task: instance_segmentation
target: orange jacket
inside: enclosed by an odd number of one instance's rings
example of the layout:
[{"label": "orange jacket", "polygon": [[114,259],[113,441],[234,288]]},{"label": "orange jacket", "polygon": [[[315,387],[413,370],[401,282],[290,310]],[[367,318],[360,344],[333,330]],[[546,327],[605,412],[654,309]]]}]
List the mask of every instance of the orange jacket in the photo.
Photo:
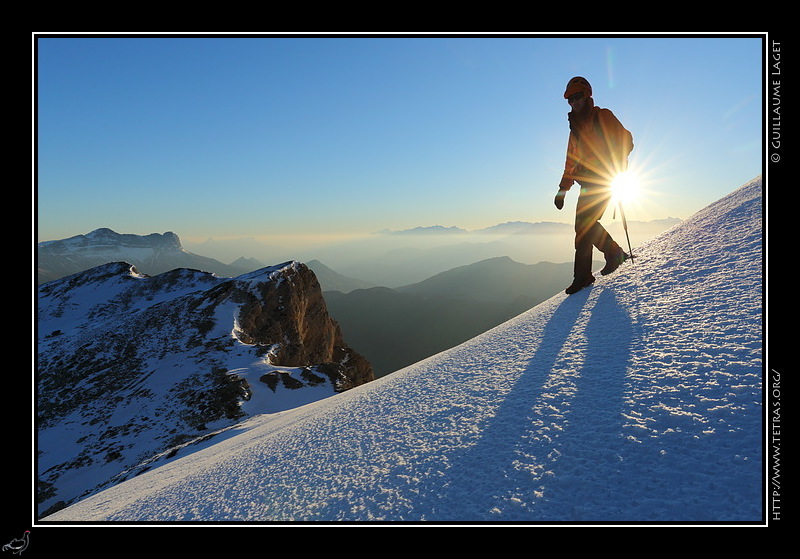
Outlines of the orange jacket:
[{"label": "orange jacket", "polygon": [[607,184],[619,173],[627,169],[627,158],[633,148],[632,134],[626,130],[610,110],[596,107],[593,104],[585,109],[587,116],[579,120],[569,113],[570,131],[564,172],[558,188],[568,190],[576,182],[583,182]]}]

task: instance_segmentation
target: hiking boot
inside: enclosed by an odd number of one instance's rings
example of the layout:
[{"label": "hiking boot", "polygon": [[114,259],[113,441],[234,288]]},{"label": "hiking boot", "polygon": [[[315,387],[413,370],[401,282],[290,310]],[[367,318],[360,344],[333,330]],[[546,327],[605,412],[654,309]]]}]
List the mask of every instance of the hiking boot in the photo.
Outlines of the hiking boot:
[{"label": "hiking boot", "polygon": [[601,275],[606,275],[615,271],[623,262],[630,257],[619,247],[610,254],[605,257],[606,263],[605,267],[600,272]]},{"label": "hiking boot", "polygon": [[573,282],[565,291],[568,295],[575,293],[588,286],[594,283],[595,279],[593,275],[589,274],[589,275],[585,277],[580,279],[576,278]]}]

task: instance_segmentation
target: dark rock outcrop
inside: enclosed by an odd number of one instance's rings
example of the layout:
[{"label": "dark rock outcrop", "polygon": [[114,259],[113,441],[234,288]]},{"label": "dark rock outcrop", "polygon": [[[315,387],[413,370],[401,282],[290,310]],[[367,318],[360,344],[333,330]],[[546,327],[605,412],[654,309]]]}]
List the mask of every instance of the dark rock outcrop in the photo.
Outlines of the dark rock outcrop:
[{"label": "dark rock outcrop", "polygon": [[[314,273],[304,263],[292,262],[280,268],[280,276],[272,281],[258,282],[249,289],[240,289],[237,297],[242,299],[238,321],[238,338],[245,343],[269,347],[270,361],[285,366],[300,367],[310,364],[321,366],[326,373],[335,375],[341,389],[347,389],[374,380],[372,368],[365,358],[346,345],[339,325],[329,316],[320,285]],[[230,281],[237,286],[241,279]],[[246,274],[243,278],[249,278],[254,274]]]}]

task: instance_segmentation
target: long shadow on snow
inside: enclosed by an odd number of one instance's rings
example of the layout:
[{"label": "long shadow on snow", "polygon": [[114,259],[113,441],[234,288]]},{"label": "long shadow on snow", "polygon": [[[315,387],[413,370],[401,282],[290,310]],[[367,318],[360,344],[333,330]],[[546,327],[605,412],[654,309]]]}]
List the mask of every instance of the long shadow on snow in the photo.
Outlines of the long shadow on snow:
[{"label": "long shadow on snow", "polygon": [[537,503],[535,512],[539,520],[558,521],[598,521],[621,520],[630,512],[631,491],[627,484],[631,472],[623,462],[625,456],[622,417],[627,371],[632,355],[635,333],[629,314],[619,304],[612,289],[606,288],[597,297],[585,330],[586,350],[582,366],[575,378],[575,394],[571,401],[566,419],[566,429],[558,438],[555,461],[549,466],[552,476],[545,485],[542,499]]},{"label": "long shadow on snow", "polygon": [[[483,433],[480,442],[462,454],[451,457],[452,466],[437,483],[443,490],[434,509],[423,515],[429,521],[478,521],[549,520],[536,502],[542,498],[539,492],[545,468],[549,469],[560,442],[550,438],[537,436],[540,405],[547,399],[545,386],[573,329],[593,290],[588,289],[564,299],[549,320],[533,357]],[[577,422],[591,421],[593,411],[604,415],[603,424],[618,416],[631,336],[630,317],[619,307],[611,291],[603,290],[595,303],[586,333],[589,343],[586,360],[589,364],[594,360],[607,367],[598,381],[581,382],[572,407],[585,408]],[[593,365],[587,365],[584,376],[598,375]],[[613,402],[605,401],[610,394]],[[598,387],[594,382],[606,383]]]}]

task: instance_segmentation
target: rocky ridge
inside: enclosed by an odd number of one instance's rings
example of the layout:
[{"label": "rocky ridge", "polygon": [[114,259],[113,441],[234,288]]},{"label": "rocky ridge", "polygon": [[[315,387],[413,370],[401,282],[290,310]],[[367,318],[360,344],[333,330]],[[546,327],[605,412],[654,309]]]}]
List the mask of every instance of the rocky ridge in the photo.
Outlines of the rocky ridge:
[{"label": "rocky ridge", "polygon": [[257,413],[279,411],[364,384],[374,378],[370,363],[345,343],[339,325],[328,315],[320,286],[313,272],[302,263],[289,262],[232,278],[220,278],[210,273],[181,268],[155,276],[141,274],[129,264],[115,261],[38,287],[37,423],[38,499],[40,512],[56,510],[77,499],[144,471],[155,456],[172,455],[191,442],[229,428],[248,416],[248,405]]}]

